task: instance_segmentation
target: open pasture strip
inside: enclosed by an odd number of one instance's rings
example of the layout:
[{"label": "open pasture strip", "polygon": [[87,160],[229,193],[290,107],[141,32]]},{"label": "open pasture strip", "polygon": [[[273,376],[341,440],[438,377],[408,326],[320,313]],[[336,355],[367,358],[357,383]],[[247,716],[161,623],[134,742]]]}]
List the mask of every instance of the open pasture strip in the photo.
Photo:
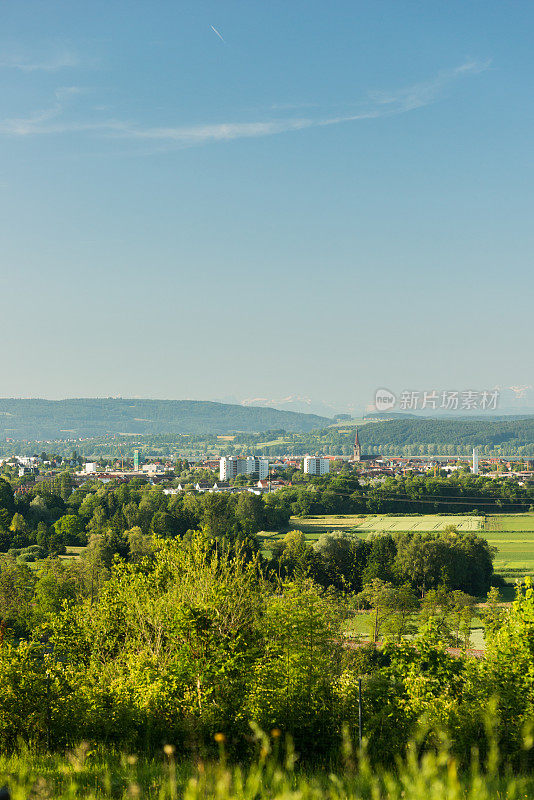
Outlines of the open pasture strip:
[{"label": "open pasture strip", "polygon": [[495,571],[501,574],[508,568],[521,569],[534,573],[534,534],[531,536],[525,535],[525,532],[519,532],[514,535],[510,533],[503,534],[502,537],[496,538],[489,536],[487,540],[489,544],[497,549],[494,565]]},{"label": "open pasture strip", "polygon": [[486,517],[485,530],[488,532],[532,532],[534,535],[534,513],[527,513],[525,514],[512,514],[490,515]]}]

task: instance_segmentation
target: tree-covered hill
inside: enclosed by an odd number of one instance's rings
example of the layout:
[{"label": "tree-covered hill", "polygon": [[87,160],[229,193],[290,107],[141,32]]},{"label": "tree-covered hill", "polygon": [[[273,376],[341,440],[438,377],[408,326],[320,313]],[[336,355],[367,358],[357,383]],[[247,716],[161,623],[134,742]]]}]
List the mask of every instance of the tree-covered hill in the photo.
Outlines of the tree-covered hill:
[{"label": "tree-covered hill", "polygon": [[258,432],[276,428],[294,432],[306,432],[329,423],[329,419],[318,415],[298,413],[258,407],[246,407],[213,402],[184,400],[110,399],[72,399],[56,401],[37,399],[0,399],[0,437],[15,439],[60,439],[98,436],[103,434],[214,433],[224,434],[234,431]]},{"label": "tree-covered hill", "polygon": [[407,447],[420,446],[423,452],[434,446],[436,453],[448,453],[442,448],[453,448],[451,454],[459,449],[481,448],[481,452],[500,451],[512,454],[511,451],[526,447],[531,449],[534,456],[534,415],[523,418],[511,418],[462,420],[442,419],[397,419],[386,422],[365,425],[361,430],[360,439],[363,449],[368,448],[368,452],[375,453],[387,448],[386,453],[391,454],[391,447],[401,449]]},{"label": "tree-covered hill", "polygon": [[[534,415],[522,418],[506,417],[480,419],[405,418],[370,422],[358,426],[362,454],[373,455],[396,456],[436,455],[447,456],[469,456],[473,447],[478,447],[481,455],[492,455],[506,457],[534,457]],[[352,455],[355,428],[349,421],[344,427],[330,426],[324,429],[310,432],[288,434],[283,444],[277,444],[257,447],[258,437],[242,434],[235,438],[234,446],[243,450],[245,445],[272,454],[278,452],[317,453]]]}]

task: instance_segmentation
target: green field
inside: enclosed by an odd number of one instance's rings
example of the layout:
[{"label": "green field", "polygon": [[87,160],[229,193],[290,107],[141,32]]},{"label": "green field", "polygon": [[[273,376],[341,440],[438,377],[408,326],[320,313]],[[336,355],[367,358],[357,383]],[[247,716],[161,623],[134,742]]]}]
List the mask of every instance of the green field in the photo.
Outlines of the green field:
[{"label": "green field", "polygon": [[365,517],[358,527],[358,532],[414,532],[438,532],[450,525],[454,525],[460,532],[477,531],[482,530],[484,523],[484,517],[427,515],[417,516],[398,516],[377,515],[375,516]]},{"label": "green field", "polygon": [[[369,534],[389,532],[394,533],[417,531],[422,532],[437,532],[450,525],[456,526],[459,531],[478,531],[483,529],[485,517],[461,516],[418,515],[410,516],[366,515],[318,515],[320,516],[291,517],[289,530],[300,530],[311,540],[317,539],[320,535],[334,531],[352,532],[364,537]],[[269,534],[265,533],[261,535],[266,538],[280,538],[284,533]]]},{"label": "green field", "polygon": [[505,515],[507,514],[493,515],[486,517],[485,530],[493,532],[517,532],[524,531],[534,533],[534,513],[524,513],[526,514]]},{"label": "green field", "polygon": [[487,517],[484,529],[488,542],[497,549],[494,565],[496,571],[509,581],[514,581],[528,575],[534,575],[534,514],[509,515],[492,515]]}]

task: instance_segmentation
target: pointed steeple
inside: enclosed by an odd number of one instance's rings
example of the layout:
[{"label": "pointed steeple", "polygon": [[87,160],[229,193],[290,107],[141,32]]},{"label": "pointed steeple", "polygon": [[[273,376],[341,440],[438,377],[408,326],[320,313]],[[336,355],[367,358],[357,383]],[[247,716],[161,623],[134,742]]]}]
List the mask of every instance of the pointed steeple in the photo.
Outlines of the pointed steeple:
[{"label": "pointed steeple", "polygon": [[355,437],[353,449],[353,461],[361,461],[361,447],[359,442],[358,431],[357,426],[355,432]]}]

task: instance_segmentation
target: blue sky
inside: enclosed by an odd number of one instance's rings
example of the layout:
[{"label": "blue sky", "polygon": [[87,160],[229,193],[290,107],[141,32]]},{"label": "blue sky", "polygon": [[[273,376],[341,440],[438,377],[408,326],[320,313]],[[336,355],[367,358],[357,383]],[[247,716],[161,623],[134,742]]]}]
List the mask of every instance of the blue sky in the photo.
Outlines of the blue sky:
[{"label": "blue sky", "polygon": [[137,396],[184,398],[309,396],[341,408],[365,405],[378,385],[393,389],[476,389],[533,383],[532,332],[534,203],[532,3],[479,0],[432,2],[317,0],[184,2],[5,0],[0,6],[0,307],[4,365],[0,396]]}]

